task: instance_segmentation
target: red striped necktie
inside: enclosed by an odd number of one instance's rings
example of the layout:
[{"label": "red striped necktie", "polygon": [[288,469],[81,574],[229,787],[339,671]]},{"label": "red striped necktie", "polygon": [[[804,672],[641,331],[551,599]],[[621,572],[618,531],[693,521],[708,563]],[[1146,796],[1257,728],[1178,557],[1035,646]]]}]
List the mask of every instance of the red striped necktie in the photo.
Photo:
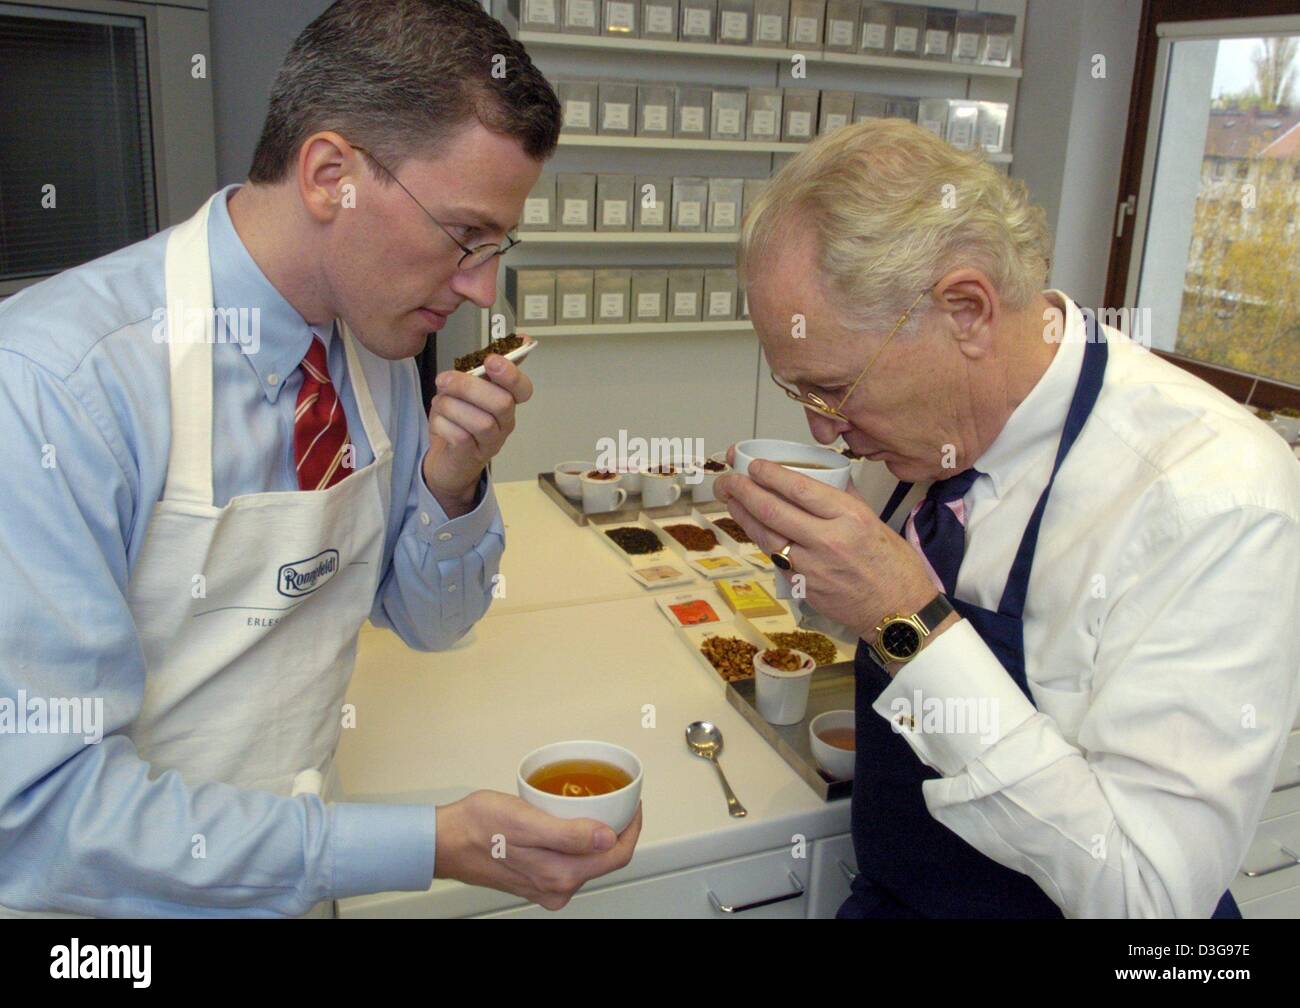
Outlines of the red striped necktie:
[{"label": "red striped necktie", "polygon": [[351,471],[352,460],[345,413],[328,371],[326,344],[314,332],[309,349],[301,364],[304,380],[297,399],[294,430],[294,453],[300,490],[325,490],[344,479]]}]

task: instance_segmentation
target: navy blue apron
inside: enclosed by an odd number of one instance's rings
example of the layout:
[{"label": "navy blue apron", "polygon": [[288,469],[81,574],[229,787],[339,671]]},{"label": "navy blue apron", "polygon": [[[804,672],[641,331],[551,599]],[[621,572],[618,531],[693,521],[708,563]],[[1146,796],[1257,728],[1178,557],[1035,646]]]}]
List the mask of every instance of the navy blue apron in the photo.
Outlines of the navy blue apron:
[{"label": "navy blue apron", "polygon": [[[900,733],[871,706],[892,680],[875,662],[866,643],[859,640],[855,661],[856,761],[852,803],[852,833],[859,872],[838,918],[1062,918],[1059,908],[1030,877],[991,860],[931,816],[924,802],[921,783],[940,775],[922,763]],[[997,610],[987,610],[951,596],[950,601],[961,617],[968,620],[1032,704],[1026,676],[1023,636],[1023,612],[1041,521],[1058,470],[1089,416],[1100,392],[1108,355],[1107,345],[1090,313],[1085,313],[1089,331],[1080,374],[1067,415],[1052,474],[1036,505],[1023,536]],[[905,482],[897,486],[880,518],[887,522],[913,485]],[[1230,893],[1223,894],[1213,917],[1241,917]]]}]

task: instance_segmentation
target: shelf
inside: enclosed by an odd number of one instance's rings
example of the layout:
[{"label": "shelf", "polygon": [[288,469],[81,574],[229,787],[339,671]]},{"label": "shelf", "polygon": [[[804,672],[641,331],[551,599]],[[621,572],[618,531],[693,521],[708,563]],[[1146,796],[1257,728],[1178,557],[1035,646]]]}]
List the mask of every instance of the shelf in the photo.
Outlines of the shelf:
[{"label": "shelf", "polygon": [[630,244],[677,245],[730,245],[738,242],[738,233],[730,232],[707,233],[640,232],[549,232],[521,230],[518,233],[522,243],[531,244],[578,245],[626,245]]},{"label": "shelf", "polygon": [[533,326],[517,321],[517,330],[540,339],[555,336],[609,336],[699,333],[735,333],[752,331],[752,322],[748,320],[738,321],[653,323],[640,323],[593,325]]},{"label": "shelf", "polygon": [[952,76],[975,76],[1009,78],[1022,78],[1022,68],[935,61],[834,52],[824,52],[819,49],[797,50],[643,39],[629,39],[599,36],[567,35],[560,33],[521,31],[516,38],[522,43],[556,48],[585,49],[640,53],[788,62],[792,56],[802,55],[810,62],[817,62]]},{"label": "shelf", "polygon": [[559,144],[563,146],[704,151],[764,153],[798,153],[806,146],[806,142],[702,140],[678,138],[633,136],[612,136],[573,134],[561,134]]},{"label": "shelf", "polygon": [[[670,138],[561,134],[558,143],[562,146],[597,148],[618,148],[765,153],[798,153],[807,146],[807,142],[773,142],[751,141],[697,140]],[[991,163],[1011,163],[1013,156],[1010,152],[986,155]]]}]

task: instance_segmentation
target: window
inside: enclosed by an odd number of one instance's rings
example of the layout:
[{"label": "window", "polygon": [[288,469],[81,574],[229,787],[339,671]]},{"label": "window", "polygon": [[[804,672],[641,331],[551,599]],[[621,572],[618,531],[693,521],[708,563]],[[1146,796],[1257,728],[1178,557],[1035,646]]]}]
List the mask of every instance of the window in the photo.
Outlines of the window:
[{"label": "window", "polygon": [[[1294,227],[1294,186],[1274,179],[1300,180],[1300,86],[1285,83],[1300,77],[1300,16],[1207,22],[1154,21],[1158,46],[1143,130],[1145,139],[1138,167],[1137,208],[1129,244],[1117,239],[1107,300],[1112,304],[1135,306],[1150,319],[1152,348],[1287,385],[1300,385],[1300,300],[1294,293],[1300,282],[1300,239]],[[1117,298],[1116,274],[1124,280]]]},{"label": "window", "polygon": [[158,229],[151,135],[144,18],[0,4],[0,194],[0,283],[50,275],[146,237]]}]

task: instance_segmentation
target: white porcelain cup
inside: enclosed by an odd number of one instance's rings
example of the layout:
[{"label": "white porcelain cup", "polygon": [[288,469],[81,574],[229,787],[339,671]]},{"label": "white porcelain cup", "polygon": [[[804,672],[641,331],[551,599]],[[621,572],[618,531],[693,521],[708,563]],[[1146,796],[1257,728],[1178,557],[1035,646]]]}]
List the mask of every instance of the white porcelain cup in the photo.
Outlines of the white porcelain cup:
[{"label": "white porcelain cup", "polygon": [[582,474],[596,467],[593,462],[579,461],[569,461],[561,463],[554,467],[554,475],[557,486],[564,495],[573,500],[578,500],[582,499],[581,478]]},{"label": "white porcelain cup", "polygon": [[[536,749],[523,758],[517,770],[517,793],[525,802],[546,813],[564,819],[590,818],[604,823],[618,833],[624,829],[634,816],[642,791],[643,772],[640,760],[629,750],[605,741],[575,740],[549,744]],[[633,778],[628,785],[616,791],[591,797],[566,797],[539,790],[528,784],[528,778],[541,768],[557,762],[577,759],[594,760],[614,765]]]},{"label": "white porcelain cup", "polygon": [[584,513],[601,513],[619,510],[626,503],[628,492],[620,486],[621,480],[620,474],[614,473],[612,479],[597,479],[591,474],[598,471],[593,469],[581,475],[581,491]]},{"label": "white porcelain cup", "polygon": [[641,493],[641,472],[639,466],[629,463],[619,463],[617,470],[622,477],[621,485],[631,495]]},{"label": "white porcelain cup", "polygon": [[754,656],[756,706],[761,716],[771,724],[780,725],[798,724],[805,716],[812,674],[816,664],[810,655],[798,651],[793,651],[803,660],[797,671],[789,672],[771,667],[762,658],[763,650],[759,650]]},{"label": "white porcelain cup", "polygon": [[843,749],[829,744],[822,739],[819,733],[826,730],[842,728],[855,729],[855,714],[853,710],[842,709],[824,712],[811,720],[809,727],[810,746],[815,760],[821,769],[836,780],[850,780],[854,778],[855,760],[855,751]]},{"label": "white porcelain cup", "polygon": [[676,474],[664,475],[644,469],[641,474],[641,493],[642,505],[647,508],[668,506],[676,502],[682,494],[682,486],[678,483]]},{"label": "white porcelain cup", "polygon": [[696,502],[707,502],[716,500],[714,492],[714,483],[718,477],[731,472],[731,468],[726,464],[725,459],[711,459],[710,462],[719,462],[724,468],[714,471],[704,468],[703,464],[696,465],[688,472],[686,480],[687,485],[691,486],[692,499]]},{"label": "white porcelain cup", "polygon": [[770,439],[757,439],[740,442],[736,445],[734,468],[736,472],[747,473],[749,465],[753,460],[762,459],[786,463],[810,462],[829,467],[821,469],[801,468],[797,465],[788,466],[794,471],[840,490],[847,490],[851,476],[849,459],[837,452],[827,448],[789,441]]}]

